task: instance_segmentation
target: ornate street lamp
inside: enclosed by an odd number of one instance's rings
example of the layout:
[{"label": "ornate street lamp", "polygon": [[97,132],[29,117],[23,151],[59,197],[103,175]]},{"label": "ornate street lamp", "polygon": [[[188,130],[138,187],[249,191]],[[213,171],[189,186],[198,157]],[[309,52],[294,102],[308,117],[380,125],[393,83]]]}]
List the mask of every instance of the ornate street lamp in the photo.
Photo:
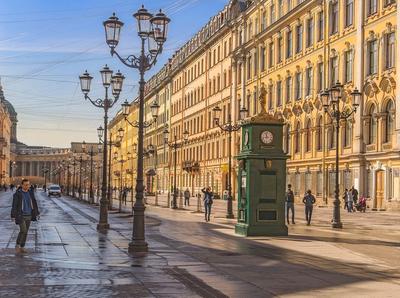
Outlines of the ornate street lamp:
[{"label": "ornate street lamp", "polygon": [[[122,139],[123,139],[124,135],[124,130],[121,128],[117,130],[117,137],[115,141],[112,140],[112,133],[109,134],[109,139],[107,143],[108,149],[109,158],[108,167],[108,180],[106,180],[107,191],[108,209],[112,211],[112,199],[111,180],[112,154],[112,148],[115,147],[120,147]],[[103,137],[104,135],[104,130],[102,126],[100,126],[97,130],[98,133],[99,143],[104,145]]]},{"label": "ornate street lamp", "polygon": [[[110,108],[112,108],[117,101],[121,92],[124,79],[124,76],[118,71],[114,76],[112,70],[106,65],[100,72],[104,89],[105,89],[105,98],[93,100],[89,97],[91,82],[93,78],[87,71],[82,75],[80,77],[81,88],[84,95],[85,100],[89,100],[94,106],[104,110],[104,129],[98,129],[98,135],[104,136],[103,151],[102,196],[100,202],[100,211],[99,222],[96,228],[100,231],[103,231],[109,228],[108,217],[107,176],[107,138],[108,112]],[[112,33],[111,39],[107,39],[107,43],[112,46],[111,40],[119,39],[119,34],[122,24],[116,19],[111,27],[106,27],[106,32]],[[109,88],[112,87],[112,94],[114,98],[109,98]],[[112,45],[115,46],[119,43],[117,42]]]},{"label": "ornate street lamp", "polygon": [[186,129],[183,133],[183,139],[184,140],[179,143],[177,140],[177,136],[175,132],[173,142],[169,142],[169,132],[167,126],[163,132],[164,136],[164,144],[169,146],[170,148],[174,150],[174,168],[173,189],[173,200],[172,207],[173,209],[177,209],[177,189],[176,185],[177,169],[177,149],[183,147],[183,145],[188,141],[189,135],[189,133]]},{"label": "ornate street lamp", "polygon": [[241,129],[240,121],[246,118],[248,110],[244,107],[241,108],[239,115],[240,118],[238,123],[235,123],[232,121],[230,112],[228,112],[228,121],[224,124],[220,124],[221,109],[218,105],[213,108],[213,119],[215,124],[223,131],[228,133],[228,175],[227,188],[228,192],[227,205],[227,211],[226,218],[234,218],[233,210],[232,193],[232,186],[231,182],[232,170],[232,154],[231,150],[232,142],[232,133]]},{"label": "ornate street lamp", "polygon": [[[144,151],[143,144],[143,135],[146,124],[144,120],[144,94],[145,82],[144,78],[145,72],[151,68],[156,63],[158,55],[162,52],[162,49],[167,37],[168,26],[170,19],[161,11],[154,16],[150,13],[142,6],[133,16],[137,19],[138,35],[141,41],[141,51],[139,56],[131,55],[123,59],[115,50],[120,40],[120,34],[123,24],[115,15],[115,14],[103,23],[105,29],[106,41],[110,48],[111,56],[115,54],[122,63],[128,67],[138,69],[140,74],[139,89],[139,121],[132,126],[138,127],[138,150],[137,167],[136,190],[136,201],[134,207],[134,216],[132,240],[129,245],[129,252],[146,252],[148,249],[148,245],[145,239],[144,213],[145,207],[143,201],[144,196],[143,173],[143,155]],[[146,54],[146,42],[150,50]]]},{"label": "ornate street lamp", "polygon": [[357,110],[357,109],[360,104],[360,99],[362,95],[357,88],[353,90],[350,94],[352,98],[352,107],[347,107],[344,102],[341,105],[342,99],[343,89],[343,85],[338,82],[334,86],[329,89],[324,90],[320,95],[325,112],[335,123],[336,127],[336,155],[335,184],[335,195],[332,225],[333,228],[342,228],[343,226],[340,215],[339,185],[339,140],[340,124],[340,120],[346,120],[350,118]]}]

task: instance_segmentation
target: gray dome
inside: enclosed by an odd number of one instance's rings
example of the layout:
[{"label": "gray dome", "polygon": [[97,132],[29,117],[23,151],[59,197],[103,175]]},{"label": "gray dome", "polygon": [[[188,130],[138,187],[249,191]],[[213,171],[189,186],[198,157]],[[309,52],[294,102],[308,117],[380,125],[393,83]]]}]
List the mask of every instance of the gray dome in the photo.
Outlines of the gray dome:
[{"label": "gray dome", "polygon": [[3,98],[4,99],[2,99],[7,109],[7,110],[11,117],[16,117],[17,115],[17,111],[16,113],[15,109],[11,103],[7,100]]}]

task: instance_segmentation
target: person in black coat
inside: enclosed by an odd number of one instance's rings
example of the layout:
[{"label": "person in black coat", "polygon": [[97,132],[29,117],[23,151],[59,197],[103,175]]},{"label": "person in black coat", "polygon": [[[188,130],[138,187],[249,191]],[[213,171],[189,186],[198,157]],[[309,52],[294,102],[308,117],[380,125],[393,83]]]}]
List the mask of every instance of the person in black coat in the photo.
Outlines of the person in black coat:
[{"label": "person in black coat", "polygon": [[31,221],[37,221],[39,217],[40,213],[38,207],[36,199],[35,200],[34,192],[30,190],[30,183],[28,179],[23,179],[21,184],[21,188],[16,191],[13,196],[13,200],[11,212],[11,217],[20,228],[16,243],[16,252],[26,253],[25,246],[27,236]]}]

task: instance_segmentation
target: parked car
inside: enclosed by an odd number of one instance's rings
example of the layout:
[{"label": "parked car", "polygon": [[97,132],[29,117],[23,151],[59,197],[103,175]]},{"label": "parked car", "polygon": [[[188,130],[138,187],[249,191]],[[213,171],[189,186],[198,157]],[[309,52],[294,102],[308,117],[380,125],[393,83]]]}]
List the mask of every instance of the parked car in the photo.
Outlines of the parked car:
[{"label": "parked car", "polygon": [[47,191],[48,197],[54,196],[61,197],[61,189],[59,185],[50,185],[52,186],[48,187]]}]

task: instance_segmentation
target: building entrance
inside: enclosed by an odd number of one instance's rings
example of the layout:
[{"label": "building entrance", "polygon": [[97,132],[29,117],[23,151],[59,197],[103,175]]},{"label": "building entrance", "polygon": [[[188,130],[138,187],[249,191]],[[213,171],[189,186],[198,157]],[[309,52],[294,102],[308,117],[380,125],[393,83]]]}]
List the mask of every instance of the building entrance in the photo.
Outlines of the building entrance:
[{"label": "building entrance", "polygon": [[384,171],[377,171],[376,174],[376,183],[375,202],[374,207],[379,210],[383,208],[384,190],[385,192],[384,185]]}]

